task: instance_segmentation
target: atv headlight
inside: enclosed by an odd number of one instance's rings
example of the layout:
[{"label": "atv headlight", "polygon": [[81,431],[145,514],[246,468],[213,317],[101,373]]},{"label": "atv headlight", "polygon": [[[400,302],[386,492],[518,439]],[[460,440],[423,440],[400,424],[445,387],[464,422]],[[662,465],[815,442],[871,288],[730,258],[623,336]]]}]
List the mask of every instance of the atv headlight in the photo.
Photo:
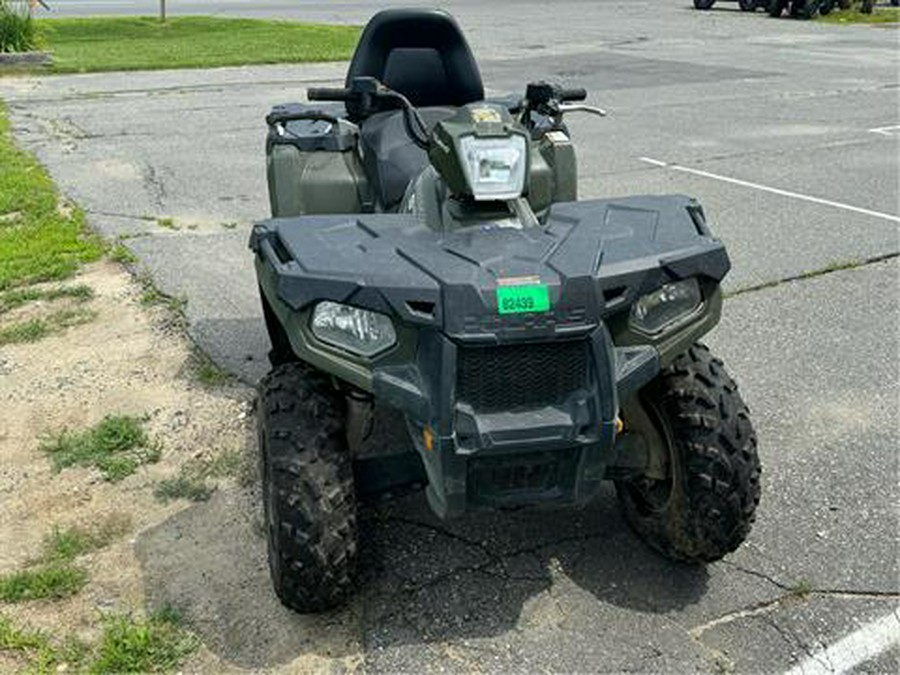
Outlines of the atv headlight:
[{"label": "atv headlight", "polygon": [[372,356],[396,344],[396,334],[390,318],[385,315],[329,301],[317,303],[313,313],[311,329],[316,338],[326,343],[362,356]]},{"label": "atv headlight", "polygon": [[514,135],[502,138],[481,138],[471,135],[459,139],[463,169],[474,199],[478,201],[505,200],[521,197],[525,186],[527,155],[527,141],[523,135]]},{"label": "atv headlight", "polygon": [[643,296],[634,304],[631,311],[630,322],[633,327],[642,332],[653,335],[674,327],[692,316],[702,304],[702,297],[698,281],[694,277],[665,285],[656,291]]}]

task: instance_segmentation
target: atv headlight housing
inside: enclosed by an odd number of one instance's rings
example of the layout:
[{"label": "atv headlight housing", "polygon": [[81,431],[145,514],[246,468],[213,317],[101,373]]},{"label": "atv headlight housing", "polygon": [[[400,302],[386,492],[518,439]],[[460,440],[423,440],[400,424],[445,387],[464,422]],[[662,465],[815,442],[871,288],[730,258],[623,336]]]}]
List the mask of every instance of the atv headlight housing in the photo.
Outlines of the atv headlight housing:
[{"label": "atv headlight housing", "polygon": [[479,137],[472,135],[464,136],[459,139],[460,158],[465,176],[472,195],[476,201],[487,201],[515,199],[521,196],[524,191],[528,157],[526,136],[518,134],[514,134],[503,138]]},{"label": "atv headlight housing", "polygon": [[390,318],[382,314],[330,301],[324,301],[317,304],[312,314],[311,327],[313,335],[322,342],[361,356],[370,357],[383,351],[397,343],[396,333]]},{"label": "atv headlight housing", "polygon": [[703,302],[700,287],[695,277],[663,285],[656,291],[642,296],[631,308],[630,325],[635,329],[646,334],[655,335],[682,325],[697,313]]}]

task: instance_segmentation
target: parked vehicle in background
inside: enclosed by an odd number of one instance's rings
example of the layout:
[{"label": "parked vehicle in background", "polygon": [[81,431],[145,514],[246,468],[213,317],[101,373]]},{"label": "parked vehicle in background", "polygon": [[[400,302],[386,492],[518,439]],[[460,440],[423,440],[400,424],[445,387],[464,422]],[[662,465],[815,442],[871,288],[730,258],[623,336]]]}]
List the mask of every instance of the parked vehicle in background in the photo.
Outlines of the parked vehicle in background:
[{"label": "parked vehicle in background", "polygon": [[[766,0],[737,0],[741,10],[751,12],[755,11],[759,7],[765,8],[766,4]],[[696,9],[705,10],[711,9],[715,4],[717,0],[694,0],[694,6]],[[727,0],[731,2],[735,0]]]},{"label": "parked vehicle in background", "polygon": [[[770,15],[774,17],[781,17],[786,9],[792,18],[809,19],[813,18],[817,13],[825,16],[836,10],[850,10],[857,4],[861,12],[869,14],[873,11],[875,0],[863,0],[859,3],[852,0],[771,0],[767,8]],[[896,5],[898,0],[891,0],[891,4]]]}]

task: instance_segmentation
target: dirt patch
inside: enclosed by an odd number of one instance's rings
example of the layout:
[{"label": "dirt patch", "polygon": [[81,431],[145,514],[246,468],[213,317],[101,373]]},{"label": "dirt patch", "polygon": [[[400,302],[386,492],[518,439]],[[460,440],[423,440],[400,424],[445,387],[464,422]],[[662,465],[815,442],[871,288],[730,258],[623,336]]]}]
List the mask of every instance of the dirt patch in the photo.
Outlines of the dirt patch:
[{"label": "dirt patch", "polygon": [[[196,594],[217,575],[221,582],[241,584],[238,574],[254,578],[236,598],[281,613],[267,585],[255,487],[238,485],[239,476],[214,479],[218,489],[211,500],[198,506],[182,499],[163,504],[153,493],[161,480],[175,476],[187,464],[236,453],[246,457],[255,452],[251,430],[252,389],[233,382],[215,388],[201,384],[191,374],[196,355],[192,346],[168,318],[169,308],[141,306],[141,288],[117,264],[101,263],[88,266],[72,283],[89,285],[94,295],[80,304],[96,314],[95,319],[32,343],[0,346],[0,567],[0,574],[21,569],[41,556],[44,539],[56,527],[89,527],[110,517],[127,519],[132,530],[104,548],[80,556],[76,562],[89,572],[89,585],[71,598],[0,606],[0,613],[18,623],[61,637],[73,634],[88,640],[96,638],[104,612],[142,612],[154,603],[153,575],[164,567],[166,574],[197,584]],[[104,480],[95,468],[69,468],[56,473],[40,447],[42,440],[65,429],[80,430],[96,424],[108,415],[131,415],[143,418],[145,431],[163,448],[160,460],[115,483]],[[181,542],[176,530],[185,520],[210,529],[201,533],[208,542],[226,544],[234,561],[241,558],[246,543],[246,562],[225,570],[212,545],[200,550],[189,541]],[[186,670],[212,672],[240,669],[241,665],[204,648],[186,666]],[[331,659],[307,655],[299,666],[304,670],[330,667]],[[42,310],[41,303],[15,311],[5,318],[20,320]],[[284,664],[308,651],[309,635],[305,635],[306,648],[278,655]],[[223,617],[215,611],[203,620],[215,626]],[[153,550],[158,564],[137,554]],[[260,619],[255,610],[244,612],[245,617]],[[178,606],[179,597],[159,599]],[[262,600],[245,595],[248,587]],[[258,667],[263,654],[250,659]],[[282,632],[297,625],[286,623]],[[234,605],[226,610],[240,613]]]}]

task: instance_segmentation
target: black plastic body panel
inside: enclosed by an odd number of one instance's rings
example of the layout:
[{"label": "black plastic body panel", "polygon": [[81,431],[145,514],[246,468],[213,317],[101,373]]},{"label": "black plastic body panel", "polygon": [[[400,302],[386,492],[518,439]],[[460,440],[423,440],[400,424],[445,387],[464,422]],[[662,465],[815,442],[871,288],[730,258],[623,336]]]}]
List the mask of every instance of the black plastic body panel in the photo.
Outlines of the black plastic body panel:
[{"label": "black plastic body panel", "polygon": [[[440,329],[453,339],[496,343],[522,338],[533,340],[590,332],[605,316],[633,303],[640,296],[669,281],[696,276],[720,281],[731,267],[723,244],[706,232],[702,220],[691,215],[697,202],[682,196],[652,196],[555,204],[548,211],[545,228],[517,229],[485,225],[444,233],[433,231],[409,214],[372,214],[313,216],[267,220],[254,226],[250,245],[278,275],[278,298],[296,311],[320,300],[333,300],[392,315],[409,324]],[[499,278],[537,278],[549,288],[552,311],[546,314],[498,315],[496,293]]]},{"label": "black plastic body panel", "polygon": [[[376,198],[384,210],[392,210],[399,204],[409,184],[428,164],[428,155],[414,143],[405,129],[402,111],[387,111],[370,116],[363,121],[360,126],[363,163],[368,177],[373,186]],[[454,114],[454,108],[418,108],[419,116],[430,130],[437,122]]]}]

